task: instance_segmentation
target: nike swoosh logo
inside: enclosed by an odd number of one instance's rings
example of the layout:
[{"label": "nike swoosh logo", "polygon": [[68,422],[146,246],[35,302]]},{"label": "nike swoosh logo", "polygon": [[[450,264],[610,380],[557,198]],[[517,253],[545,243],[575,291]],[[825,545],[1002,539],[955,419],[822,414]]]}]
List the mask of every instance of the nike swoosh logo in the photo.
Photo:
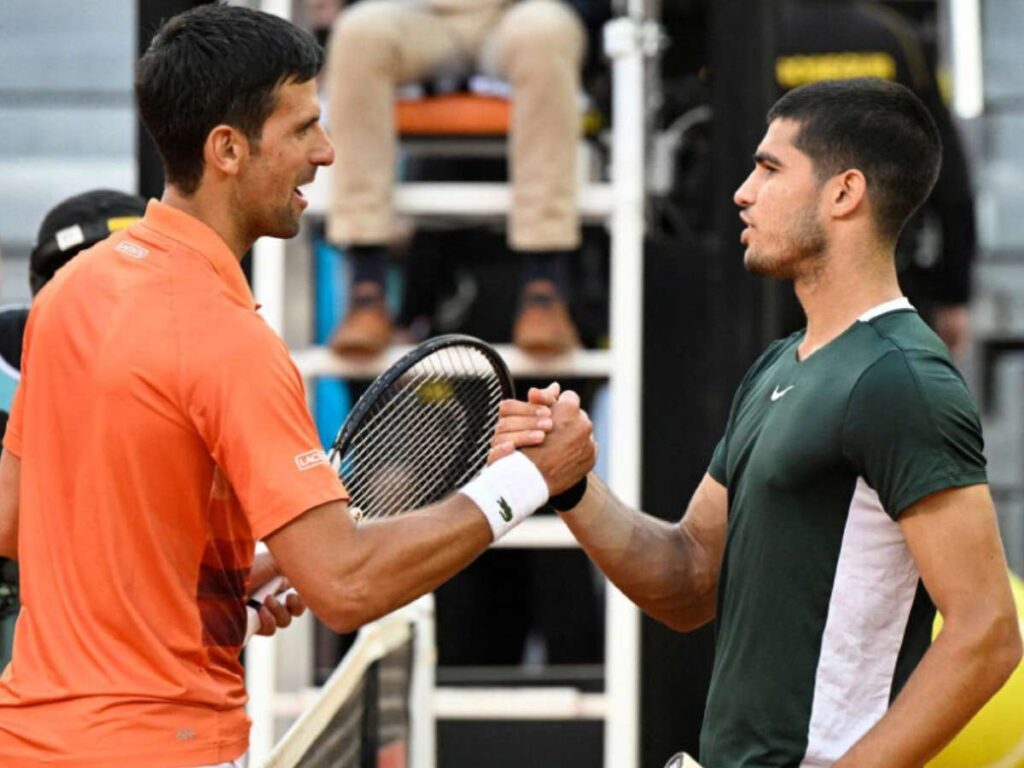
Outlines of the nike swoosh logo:
[{"label": "nike swoosh logo", "polygon": [[795,385],[791,385],[780,391],[777,386],[776,386],[771,395],[771,400],[772,402],[776,401],[780,399],[788,392],[795,387]]}]

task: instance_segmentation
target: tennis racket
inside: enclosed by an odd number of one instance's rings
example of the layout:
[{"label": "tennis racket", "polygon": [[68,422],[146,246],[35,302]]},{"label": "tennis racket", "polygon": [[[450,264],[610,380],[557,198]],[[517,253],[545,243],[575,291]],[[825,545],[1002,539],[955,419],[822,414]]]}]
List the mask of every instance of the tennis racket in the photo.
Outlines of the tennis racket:
[{"label": "tennis racket", "polygon": [[[499,414],[500,401],[514,396],[512,378],[502,358],[486,343],[471,336],[452,334],[426,340],[402,357],[372,383],[350,411],[331,448],[330,460],[351,497],[348,507],[357,521],[390,517],[440,501],[473,478],[484,467]],[[247,641],[259,627],[258,606],[267,595],[279,592],[283,581],[279,576],[257,592],[249,602]]]}]

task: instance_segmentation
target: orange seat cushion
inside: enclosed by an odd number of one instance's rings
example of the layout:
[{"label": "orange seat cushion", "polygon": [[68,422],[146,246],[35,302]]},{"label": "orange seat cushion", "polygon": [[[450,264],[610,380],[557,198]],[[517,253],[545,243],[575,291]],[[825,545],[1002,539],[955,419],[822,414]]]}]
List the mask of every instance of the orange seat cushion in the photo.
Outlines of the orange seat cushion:
[{"label": "orange seat cushion", "polygon": [[408,136],[457,135],[507,135],[512,114],[510,102],[504,98],[465,93],[458,93],[413,100],[400,100],[396,102],[395,112],[396,126],[399,135]]}]

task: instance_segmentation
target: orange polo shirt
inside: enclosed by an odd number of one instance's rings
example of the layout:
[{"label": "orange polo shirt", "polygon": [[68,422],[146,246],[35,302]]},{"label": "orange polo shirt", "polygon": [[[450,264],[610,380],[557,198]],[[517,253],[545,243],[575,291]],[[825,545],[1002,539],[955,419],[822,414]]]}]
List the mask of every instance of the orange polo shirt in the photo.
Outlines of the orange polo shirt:
[{"label": "orange polo shirt", "polygon": [[13,660],[0,678],[0,766],[33,765],[176,768],[233,760],[247,750],[249,725],[239,651],[244,636],[246,583],[257,538],[262,538],[312,507],[347,496],[321,449],[305,402],[302,381],[281,340],[259,316],[237,259],[212,229],[182,212],[152,200],[142,221],[74,258],[37,297],[26,329],[22,374],[3,446],[21,459],[19,530],[22,610],[15,631]]}]

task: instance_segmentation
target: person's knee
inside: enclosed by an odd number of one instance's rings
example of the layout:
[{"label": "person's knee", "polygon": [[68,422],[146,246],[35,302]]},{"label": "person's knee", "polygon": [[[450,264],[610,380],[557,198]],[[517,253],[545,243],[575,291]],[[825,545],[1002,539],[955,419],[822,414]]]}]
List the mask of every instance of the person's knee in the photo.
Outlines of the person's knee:
[{"label": "person's knee", "polygon": [[396,36],[395,10],[385,3],[365,2],[352,6],[340,15],[333,28],[330,43],[330,56],[335,57],[356,57],[362,59],[369,57],[386,55],[395,51],[397,43]]},{"label": "person's knee", "polygon": [[523,0],[510,8],[502,19],[501,26],[502,47],[505,52],[505,58],[527,52],[531,55],[544,56],[553,54],[578,60],[582,58],[585,45],[585,30],[578,16],[569,8],[557,0]]}]

